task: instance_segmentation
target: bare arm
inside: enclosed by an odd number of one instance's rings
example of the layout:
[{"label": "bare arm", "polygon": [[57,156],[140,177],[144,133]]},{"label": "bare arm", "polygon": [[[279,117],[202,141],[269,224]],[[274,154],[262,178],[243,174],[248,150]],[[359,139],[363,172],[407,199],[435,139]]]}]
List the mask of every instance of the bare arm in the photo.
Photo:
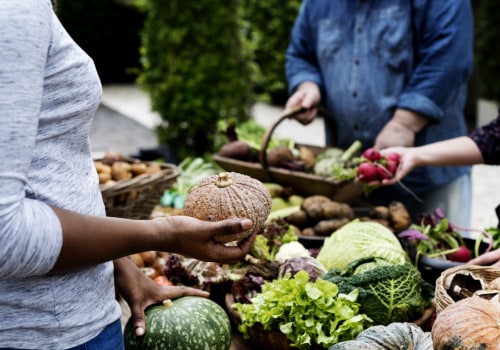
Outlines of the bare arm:
[{"label": "bare arm", "polygon": [[80,268],[120,258],[138,252],[153,250],[171,252],[193,257],[202,260],[226,263],[235,262],[243,258],[250,248],[255,237],[253,236],[241,241],[237,246],[229,247],[215,240],[216,236],[233,234],[247,230],[253,225],[250,220],[237,218],[216,222],[207,222],[184,216],[175,216],[159,218],[152,220],[132,220],[117,218],[92,216],[80,214],[58,208],[53,208],[61,223],[63,234],[63,244],[60,254],[52,272],[74,269]]},{"label": "bare arm", "polygon": [[418,147],[393,147],[382,150],[381,154],[385,156],[391,153],[397,153],[401,155],[400,164],[394,178],[383,180],[383,185],[388,185],[396,183],[410,173],[415,167],[424,166],[455,166],[479,164],[485,163],[478,146],[472,139],[466,136],[454,138]]}]

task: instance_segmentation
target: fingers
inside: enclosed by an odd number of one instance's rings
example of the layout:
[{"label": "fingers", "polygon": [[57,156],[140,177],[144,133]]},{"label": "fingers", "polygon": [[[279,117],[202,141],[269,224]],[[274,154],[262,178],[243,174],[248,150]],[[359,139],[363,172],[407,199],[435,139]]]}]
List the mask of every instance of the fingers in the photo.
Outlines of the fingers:
[{"label": "fingers", "polygon": [[146,325],[144,311],[143,307],[134,305],[132,310],[131,311],[131,318],[130,316],[133,326],[135,335],[138,336],[142,336],[145,334],[146,330]]}]

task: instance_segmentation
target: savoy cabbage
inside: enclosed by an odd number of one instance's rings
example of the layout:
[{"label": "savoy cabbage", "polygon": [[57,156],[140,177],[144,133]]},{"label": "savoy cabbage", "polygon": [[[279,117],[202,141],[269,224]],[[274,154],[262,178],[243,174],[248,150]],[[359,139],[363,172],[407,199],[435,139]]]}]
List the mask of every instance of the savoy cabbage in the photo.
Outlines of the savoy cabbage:
[{"label": "savoy cabbage", "polygon": [[[377,263],[375,258],[371,257],[356,260],[348,265],[345,270],[331,269],[323,278],[337,285],[341,293],[349,293],[356,289],[359,293],[358,300],[360,304],[360,312],[365,314],[373,320],[374,324],[386,325],[392,322],[408,322],[419,318],[425,309],[430,307],[434,292],[433,286],[423,280],[418,269],[410,263],[397,264]],[[366,264],[370,264],[370,269],[362,267]]]}]

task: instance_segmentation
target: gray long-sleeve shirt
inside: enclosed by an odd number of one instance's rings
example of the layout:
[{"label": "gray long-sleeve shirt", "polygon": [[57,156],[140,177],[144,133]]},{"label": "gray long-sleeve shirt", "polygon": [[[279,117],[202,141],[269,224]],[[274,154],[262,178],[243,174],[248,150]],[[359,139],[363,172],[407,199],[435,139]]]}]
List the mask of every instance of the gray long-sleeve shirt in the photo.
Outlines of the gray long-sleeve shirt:
[{"label": "gray long-sleeve shirt", "polygon": [[57,258],[62,245],[61,226],[49,204],[86,214],[106,215],[98,185],[98,181],[91,157],[88,134],[95,111],[99,104],[102,90],[93,62],[73,41],[63,28],[53,11],[50,0],[26,0],[20,1],[0,0],[0,264],[0,348],[5,347],[28,349],[67,349],[93,338],[108,324],[120,317],[120,308],[115,300],[112,262],[73,273],[48,275]]}]

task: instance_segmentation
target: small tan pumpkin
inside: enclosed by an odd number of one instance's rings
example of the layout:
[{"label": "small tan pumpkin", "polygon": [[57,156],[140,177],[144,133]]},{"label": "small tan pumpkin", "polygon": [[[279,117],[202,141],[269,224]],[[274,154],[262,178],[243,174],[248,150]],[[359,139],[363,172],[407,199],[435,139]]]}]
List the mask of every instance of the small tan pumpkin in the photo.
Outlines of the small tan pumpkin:
[{"label": "small tan pumpkin", "polygon": [[216,175],[209,176],[201,181],[192,188],[187,195],[184,207],[184,215],[194,217],[206,221],[218,221],[233,217],[244,217],[252,220],[253,226],[250,230],[237,234],[223,237],[220,241],[225,243],[240,240],[262,229],[270,213],[272,200],[270,195],[263,183],[249,176],[235,172],[223,172]]},{"label": "small tan pumpkin", "polygon": [[431,332],[432,334],[433,345],[435,350],[451,350],[455,349],[466,350],[474,350],[478,349],[485,350],[496,350],[500,349],[500,302],[486,299],[476,296],[472,297],[466,298],[449,305],[438,314],[435,321]]}]

